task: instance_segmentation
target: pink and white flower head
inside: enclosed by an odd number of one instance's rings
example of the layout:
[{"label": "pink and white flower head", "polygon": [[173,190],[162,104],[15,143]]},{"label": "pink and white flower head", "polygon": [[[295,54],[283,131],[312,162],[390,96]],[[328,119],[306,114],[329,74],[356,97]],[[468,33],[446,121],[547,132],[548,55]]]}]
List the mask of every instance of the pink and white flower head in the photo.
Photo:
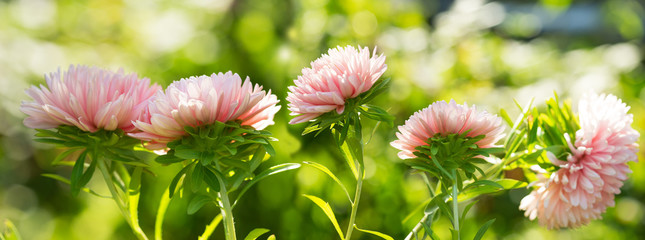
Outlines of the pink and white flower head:
[{"label": "pink and white flower head", "polygon": [[352,46],[332,48],[325,54],[311,63],[311,68],[304,68],[301,75],[294,82],[295,86],[290,86],[287,98],[289,102],[288,107],[292,116],[297,116],[289,122],[295,124],[309,121],[325,113],[335,110],[339,114],[343,113],[346,99],[354,98],[371,89],[375,82],[380,78],[387,68],[384,55],[376,56],[376,48],[371,55],[368,47],[356,49]]},{"label": "pink and white flower head", "polygon": [[432,104],[426,108],[416,112],[406,121],[404,125],[398,127],[399,131],[396,135],[398,139],[390,144],[401,151],[397,155],[403,159],[408,159],[417,157],[412,153],[418,150],[414,148],[421,146],[428,145],[427,140],[437,134],[445,135],[454,134],[461,134],[468,131],[466,137],[473,137],[481,135],[485,135],[485,137],[476,143],[478,147],[485,148],[496,147],[495,143],[499,141],[504,135],[503,133],[504,129],[501,118],[485,111],[478,111],[474,105],[470,107],[465,104],[463,105],[456,104],[452,99],[449,104],[444,101],[439,101]]},{"label": "pink and white flower head", "polygon": [[159,91],[150,103],[141,120],[137,120],[134,125],[143,132],[129,134],[130,136],[149,142],[146,147],[150,149],[164,149],[167,143],[180,138],[186,134],[184,126],[196,127],[211,124],[217,121],[222,122],[237,120],[241,121],[241,124],[251,126],[257,130],[261,130],[274,123],[273,118],[279,109],[277,96],[262,90],[262,86],[258,85],[253,86],[248,77],[243,82],[238,74],[234,74],[230,72],[214,74],[210,76],[204,76],[185,78],[174,82],[168,86],[165,92]]},{"label": "pink and white flower head", "polygon": [[560,168],[548,178],[544,178],[533,184],[538,187],[521,201],[520,209],[525,210],[525,216],[532,220],[538,218],[539,223],[549,229],[567,227],[577,227],[588,224],[592,220],[601,218],[601,214],[605,212],[607,207],[614,207],[614,197],[620,190],[630,171],[627,162],[637,161],[638,144],[636,142],[640,134],[632,128],[633,115],[628,113],[629,107],[619,99],[612,95],[587,94],[580,100],[578,108],[580,128],[576,133],[575,145],[565,135],[572,153],[565,161],[556,159],[553,154],[547,154],[552,163]]},{"label": "pink and white flower head", "polygon": [[116,72],[93,67],[89,67],[80,65],[76,66],[71,65],[67,72],[58,71],[45,76],[47,86],[32,87],[25,91],[35,101],[29,102],[23,101],[20,108],[23,113],[29,115],[23,122],[29,128],[46,129],[53,128],[63,125],[75,126],[84,131],[95,132],[100,129],[111,130],[121,129],[128,133],[135,130],[132,121],[138,118],[150,99],[161,87],[155,84],[151,86],[148,78],[139,79],[136,73],[125,74],[122,68]]}]

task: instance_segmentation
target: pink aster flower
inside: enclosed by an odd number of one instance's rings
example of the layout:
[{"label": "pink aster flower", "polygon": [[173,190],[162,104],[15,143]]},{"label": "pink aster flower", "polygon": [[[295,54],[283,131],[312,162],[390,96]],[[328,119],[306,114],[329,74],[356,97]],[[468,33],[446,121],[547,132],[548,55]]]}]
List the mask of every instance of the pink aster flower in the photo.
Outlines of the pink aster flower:
[{"label": "pink aster flower", "polygon": [[20,108],[23,113],[29,115],[23,122],[29,128],[47,129],[65,125],[75,126],[84,131],[95,132],[100,129],[111,130],[121,129],[127,132],[135,130],[132,121],[137,119],[149,100],[160,87],[154,83],[151,87],[149,78],[139,79],[135,73],[127,74],[121,69],[117,73],[95,67],[79,66],[71,66],[61,76],[61,71],[55,72],[45,76],[47,85],[38,87],[33,86],[25,92],[35,101],[29,102],[23,101]]},{"label": "pink aster flower", "polygon": [[478,111],[475,106],[469,107],[466,104],[462,105],[457,104],[452,99],[449,104],[444,101],[439,101],[432,104],[428,107],[417,112],[412,115],[409,120],[406,120],[404,125],[398,127],[399,131],[396,135],[398,139],[392,142],[391,145],[400,150],[398,156],[403,159],[415,158],[414,152],[418,150],[414,149],[419,146],[428,145],[427,140],[439,132],[441,135],[460,134],[468,131],[467,136],[472,137],[482,135],[486,136],[475,144],[481,148],[497,147],[494,144],[502,138],[504,129],[501,118],[485,111]]},{"label": "pink aster flower", "polygon": [[273,119],[279,109],[277,96],[262,90],[262,86],[257,85],[253,86],[248,77],[243,83],[238,74],[234,74],[230,72],[214,74],[207,76],[192,77],[174,82],[168,86],[165,92],[159,91],[150,103],[142,118],[133,124],[143,132],[129,134],[130,136],[149,142],[148,149],[164,149],[167,143],[180,138],[186,134],[183,127],[188,126],[194,127],[211,124],[217,121],[224,122],[235,120],[240,120],[242,125],[248,125],[258,130],[263,129],[270,125],[274,124]]},{"label": "pink aster flower", "polygon": [[580,123],[580,128],[576,133],[575,145],[567,138],[572,154],[567,157],[567,161],[557,160],[553,154],[548,155],[551,162],[560,168],[548,178],[544,177],[533,185],[538,187],[521,201],[520,207],[531,220],[538,218],[540,224],[548,228],[577,227],[588,224],[592,220],[601,218],[601,214],[605,212],[607,207],[614,207],[614,197],[620,190],[630,171],[627,162],[637,161],[638,146],[636,142],[640,134],[631,127],[633,120],[632,114],[628,114],[629,107],[614,95],[599,95],[593,94],[584,96],[581,100],[578,107]]},{"label": "pink aster flower", "polygon": [[294,82],[295,86],[288,87],[289,91],[287,98],[289,102],[288,107],[292,116],[298,116],[291,120],[290,124],[302,123],[313,119],[325,113],[335,110],[339,114],[343,113],[346,99],[354,98],[369,90],[387,69],[384,55],[376,56],[376,51],[370,55],[368,47],[355,49],[352,45],[344,48],[340,47],[329,49],[328,53],[311,63],[311,68],[304,68],[301,75]]}]

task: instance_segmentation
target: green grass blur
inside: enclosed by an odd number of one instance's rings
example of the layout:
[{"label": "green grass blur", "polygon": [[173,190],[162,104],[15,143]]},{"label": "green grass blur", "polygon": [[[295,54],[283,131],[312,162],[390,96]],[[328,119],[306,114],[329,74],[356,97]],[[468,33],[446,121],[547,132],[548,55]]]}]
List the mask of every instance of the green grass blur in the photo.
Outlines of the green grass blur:
[{"label": "green grass blur", "polygon": [[[433,1],[365,0],[344,1],[324,0],[285,1],[281,0],[124,0],[120,1],[100,0],[0,0],[0,220],[11,219],[25,239],[134,239],[113,201],[81,193],[78,197],[72,197],[68,186],[40,176],[43,172],[69,176],[71,168],[51,167],[49,163],[61,151],[49,145],[32,142],[34,131],[21,125],[25,115],[19,111],[20,101],[29,100],[24,91],[30,84],[44,84],[44,74],[72,64],[84,64],[135,72],[165,86],[184,77],[230,71],[246,76],[278,95],[283,106],[270,130],[280,141],[274,144],[277,155],[260,168],[286,162],[315,161],[326,165],[349,186],[353,186],[352,174],[343,163],[329,134],[300,136],[305,124],[290,126],[285,100],[287,88],[306,66],[329,48],[347,44],[374,47],[387,56],[387,76],[392,78],[391,89],[373,102],[396,116],[395,125],[401,125],[411,114],[435,101],[455,99],[459,103],[475,104],[495,114],[503,107],[513,115],[518,112],[512,99],[524,104],[534,97],[539,104],[555,92],[574,101],[589,89],[615,94],[630,105],[637,131],[645,130],[644,8],[643,3],[635,0],[581,1],[559,0],[524,1],[512,0],[488,2],[484,0]],[[329,201],[344,229],[351,209],[342,190],[321,172],[307,166],[268,178],[251,189],[234,211],[238,236],[244,236],[254,228],[267,228],[280,239],[337,239],[336,233],[322,211],[301,194],[313,194]],[[609,209],[602,219],[580,229],[549,231],[526,219],[518,208],[519,202],[528,190],[520,189],[492,196],[481,197],[465,223],[466,238],[472,237],[481,224],[492,218],[498,219],[486,235],[485,239],[636,239],[645,235],[645,162],[629,164],[634,172],[616,199],[616,207]],[[396,150],[388,145],[394,139],[395,127],[379,125],[366,147],[366,180],[357,219],[360,228],[377,230],[402,240],[421,217],[420,210],[406,222],[405,217],[429,197],[421,177],[412,173],[396,156]],[[218,212],[212,204],[191,216],[185,211],[189,196],[172,200],[165,220],[164,235],[165,239],[195,239]],[[152,236],[158,199],[180,166],[163,167],[149,159],[157,176],[145,175],[140,206],[141,226]],[[433,227],[444,240],[449,238],[449,222],[444,220]],[[108,193],[102,180],[95,176],[89,186],[99,192]],[[376,123],[366,119],[364,132],[371,132]],[[211,239],[224,239],[221,224]],[[374,239],[368,235],[356,233],[356,239]]]}]

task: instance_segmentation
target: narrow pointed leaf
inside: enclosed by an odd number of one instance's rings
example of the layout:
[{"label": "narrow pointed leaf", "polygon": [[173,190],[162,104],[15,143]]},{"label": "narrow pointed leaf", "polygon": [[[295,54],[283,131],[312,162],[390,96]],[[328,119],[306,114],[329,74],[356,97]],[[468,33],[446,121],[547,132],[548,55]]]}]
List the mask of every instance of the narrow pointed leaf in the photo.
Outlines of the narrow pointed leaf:
[{"label": "narrow pointed leaf", "polygon": [[336,182],[342,189],[346,194],[351,203],[351,201],[352,201],[348,191],[347,190],[341,181],[325,166],[319,163],[315,162],[310,162],[306,161],[302,163],[313,167],[321,171],[326,174]]},{"label": "narrow pointed leaf", "polygon": [[187,209],[187,214],[191,215],[195,213],[205,205],[206,203],[213,202],[213,198],[203,195],[200,194],[193,197],[189,203]]},{"label": "narrow pointed leaf", "polygon": [[333,225],[337,232],[341,240],[344,240],[343,232],[342,231],[335,216],[333,211],[328,203],[321,199],[315,196],[312,195],[302,194],[316,204],[318,207],[322,209]]},{"label": "narrow pointed leaf", "polygon": [[488,229],[494,222],[497,219],[492,219],[483,224],[482,226],[478,231],[473,239],[474,240],[480,240]]},{"label": "narrow pointed leaf", "polygon": [[[61,176],[54,174],[50,174],[44,173],[46,174],[41,174],[41,176],[49,178],[71,185],[71,182],[67,179]],[[95,196],[102,198],[110,199],[111,197],[98,194],[98,193],[86,187],[82,187],[81,190],[85,192],[89,193]]]},{"label": "narrow pointed leaf", "polygon": [[297,163],[285,163],[279,165],[273,166],[265,170],[259,174],[257,175],[251,180],[242,188],[235,201],[233,204],[233,208],[235,206],[238,201],[244,194],[247,191],[255,184],[262,179],[275,174],[282,172],[299,168],[301,165]]},{"label": "narrow pointed leaf", "polygon": [[258,228],[254,229],[250,232],[249,233],[244,239],[245,240],[255,240],[259,237],[269,232],[271,230],[267,229],[261,228]]},{"label": "narrow pointed leaf", "polygon": [[379,237],[386,240],[394,240],[391,236],[381,233],[377,231],[362,229],[355,225],[354,224],[354,228],[358,230],[359,231],[371,234]]},{"label": "narrow pointed leaf", "polygon": [[72,195],[76,196],[80,190],[85,184],[82,184],[81,179],[83,175],[83,174],[85,159],[87,152],[88,151],[83,151],[80,155],[76,161],[72,170],[70,178]]}]

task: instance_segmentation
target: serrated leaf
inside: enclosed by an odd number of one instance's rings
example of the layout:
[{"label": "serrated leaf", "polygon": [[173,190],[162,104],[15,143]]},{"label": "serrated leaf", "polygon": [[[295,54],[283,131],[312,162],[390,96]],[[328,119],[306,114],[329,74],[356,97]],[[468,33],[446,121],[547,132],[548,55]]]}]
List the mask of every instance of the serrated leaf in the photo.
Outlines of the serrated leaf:
[{"label": "serrated leaf", "polygon": [[267,229],[261,228],[258,228],[254,229],[250,232],[249,233],[244,239],[245,240],[255,240],[259,237],[269,232],[271,230]]},{"label": "serrated leaf", "polygon": [[313,202],[321,209],[322,209],[325,214],[331,222],[336,230],[341,240],[345,239],[342,231],[335,216],[333,211],[328,203],[321,199],[315,196],[311,195],[304,194],[302,195],[309,199]]},{"label": "serrated leaf", "polygon": [[473,239],[474,240],[480,240],[488,229],[494,222],[497,219],[491,219],[482,225],[482,226],[478,231]]},{"label": "serrated leaf", "polygon": [[207,203],[215,201],[210,197],[203,195],[200,194],[193,197],[189,203],[187,209],[187,215],[191,215],[195,213],[205,205]]},{"label": "serrated leaf", "polygon": [[363,232],[377,236],[386,240],[395,240],[392,237],[383,233],[381,233],[377,231],[362,229],[355,225],[354,224],[354,228],[358,230],[359,231]]}]

